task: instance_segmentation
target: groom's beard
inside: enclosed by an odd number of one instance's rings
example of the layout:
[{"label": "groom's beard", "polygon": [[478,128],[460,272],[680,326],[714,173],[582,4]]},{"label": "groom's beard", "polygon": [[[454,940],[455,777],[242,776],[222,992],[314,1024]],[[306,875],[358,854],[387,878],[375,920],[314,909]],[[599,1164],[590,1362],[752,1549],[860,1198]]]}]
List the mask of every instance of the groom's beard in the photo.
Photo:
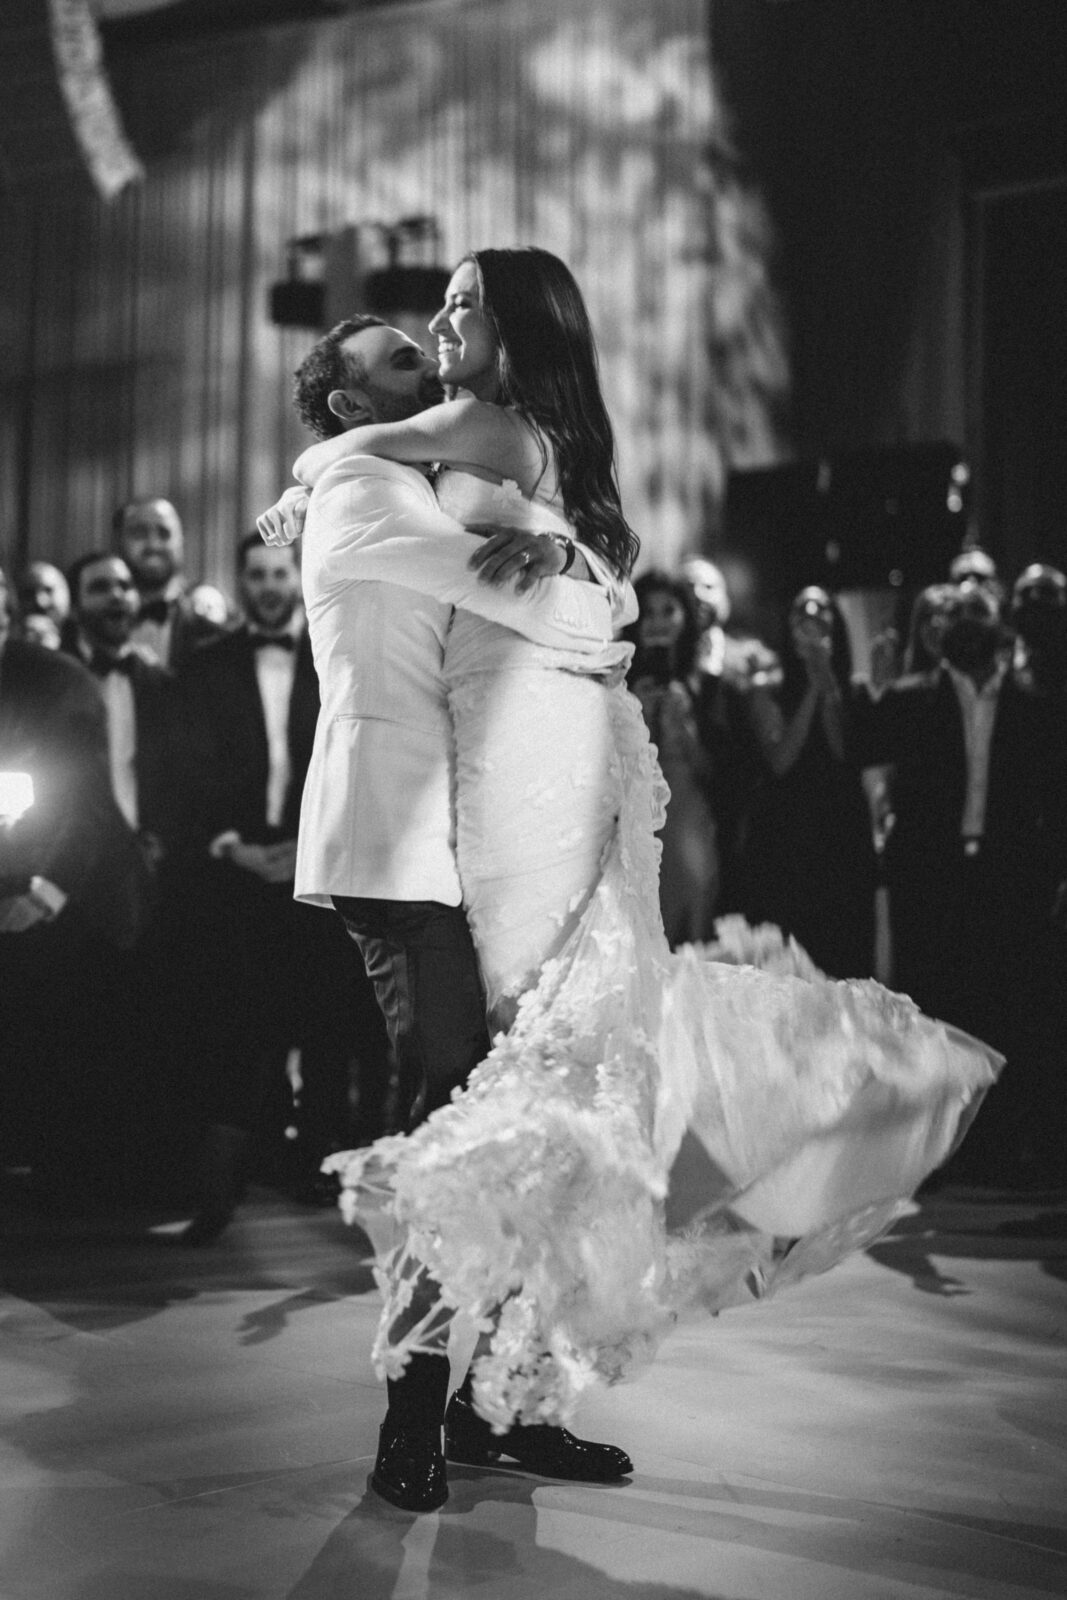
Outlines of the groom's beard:
[{"label": "groom's beard", "polygon": [[445,392],[438,378],[431,375],[419,388],[417,393],[404,396],[386,392],[369,383],[366,388],[366,394],[375,422],[384,423],[405,420],[445,400]]}]

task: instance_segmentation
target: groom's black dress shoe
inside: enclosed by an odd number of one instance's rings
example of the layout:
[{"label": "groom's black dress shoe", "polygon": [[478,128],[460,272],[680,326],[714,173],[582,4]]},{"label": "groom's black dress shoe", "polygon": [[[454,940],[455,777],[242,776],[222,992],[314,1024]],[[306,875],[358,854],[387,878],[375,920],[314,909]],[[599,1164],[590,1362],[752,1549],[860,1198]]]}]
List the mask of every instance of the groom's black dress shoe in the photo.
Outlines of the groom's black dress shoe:
[{"label": "groom's black dress shoe", "polygon": [[441,1449],[441,1426],[403,1425],[391,1422],[387,1416],[380,1429],[378,1454],[369,1482],[379,1496],[401,1509],[414,1512],[427,1512],[437,1509],[448,1500],[448,1490],[444,1458]]},{"label": "groom's black dress shoe", "polygon": [[487,1468],[500,1462],[502,1457],[511,1458],[501,1464],[510,1467],[518,1467],[542,1476],[577,1481],[609,1483],[620,1481],[634,1471],[630,1458],[618,1447],[578,1439],[564,1428],[547,1425],[515,1425],[503,1435],[494,1434],[489,1424],[475,1412],[469,1399],[458,1390],[449,1403],[445,1417],[445,1454],[450,1462]]}]

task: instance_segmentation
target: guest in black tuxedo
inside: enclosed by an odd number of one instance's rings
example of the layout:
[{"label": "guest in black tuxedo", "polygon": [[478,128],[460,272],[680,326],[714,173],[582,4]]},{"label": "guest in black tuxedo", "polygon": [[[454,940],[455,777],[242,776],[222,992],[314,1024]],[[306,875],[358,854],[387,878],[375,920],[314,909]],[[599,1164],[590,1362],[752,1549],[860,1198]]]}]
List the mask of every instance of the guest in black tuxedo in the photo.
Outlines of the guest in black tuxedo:
[{"label": "guest in black tuxedo", "polygon": [[186,1102],[176,1094],[178,1066],[175,899],[173,843],[180,826],[180,770],[176,686],[172,675],[131,643],[139,609],[139,598],[130,570],[121,558],[101,549],[82,556],[67,574],[72,597],[70,652],[94,674],[106,709],[110,779],[114,799],[140,852],[151,891],[151,910],[136,942],[112,973],[112,984],[99,995],[92,1019],[113,1061],[112,1079],[122,1104],[115,1120],[124,1127],[122,1167],[123,1190],[131,1196],[167,1199],[175,1195],[188,1158],[186,1146],[193,1136],[181,1115]]},{"label": "guest in black tuxedo", "polygon": [[136,939],[144,917],[146,882],[142,859],[111,794],[105,708],[87,669],[57,653],[10,636],[9,594],[0,572],[0,773],[25,773],[33,782],[33,803],[21,814],[0,816],[0,1093],[0,1121],[7,1160],[29,1165],[42,1193],[64,1193],[73,1203],[109,1179],[115,1154],[107,1071],[94,1030],[86,1025],[99,993]]},{"label": "guest in black tuxedo", "polygon": [[298,557],[293,548],[271,549],[252,533],[238,547],[238,587],[246,622],[190,657],[180,678],[187,730],[187,765],[194,787],[189,844],[189,883],[195,885],[195,939],[201,954],[198,1003],[208,1026],[201,1045],[207,1070],[203,1095],[207,1118],[199,1209],[187,1236],[195,1244],[216,1237],[234,1210],[253,1135],[275,1142],[293,1117],[285,1068],[290,1050],[300,1049],[300,1105],[295,1124],[303,1179],[310,1183],[325,1153],[352,1142],[348,1094],[354,1067],[360,1084],[358,1139],[367,1140],[384,1132],[389,1079],[385,1030],[358,952],[339,920],[292,898],[300,801],[319,711],[318,685],[301,607]]},{"label": "guest in black tuxedo", "polygon": [[115,800],[153,866],[162,860],[177,825],[178,801],[175,770],[176,700],[173,676],[132,644],[140,607],[138,592],[125,560],[101,550],[83,555],[70,569],[74,631],[70,650],[97,678],[107,709],[110,773]]},{"label": "guest in black tuxedo", "polygon": [[141,652],[176,673],[196,648],[226,631],[199,612],[192,604],[186,592],[184,578],[184,535],[181,521],[173,504],[163,497],[143,497],[124,503],[113,516],[113,548],[131,570],[141,604],[132,637]]},{"label": "guest in black tuxedo", "polygon": [[924,1010],[981,1036],[1008,1056],[1008,1066],[963,1157],[980,1177],[1017,1177],[1021,1127],[1031,1090],[1038,1018],[1034,989],[1037,947],[1045,934],[1064,864],[1063,733],[1009,673],[997,603],[987,589],[974,585],[957,591],[942,641],[944,666],[932,674],[901,678],[876,698],[858,688],[853,705],[856,752],[863,764],[893,763],[892,825],[885,852],[896,987],[912,995]]}]

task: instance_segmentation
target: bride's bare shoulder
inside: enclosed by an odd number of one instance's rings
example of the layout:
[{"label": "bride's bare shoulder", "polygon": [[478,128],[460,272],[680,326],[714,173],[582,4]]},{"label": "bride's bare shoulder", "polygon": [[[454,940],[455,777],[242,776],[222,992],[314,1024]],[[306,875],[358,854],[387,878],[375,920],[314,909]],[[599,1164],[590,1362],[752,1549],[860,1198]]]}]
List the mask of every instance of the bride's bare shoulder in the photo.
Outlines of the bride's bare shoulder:
[{"label": "bride's bare shoulder", "polygon": [[432,426],[440,448],[438,458],[456,463],[475,464],[503,479],[514,479],[525,492],[530,492],[544,470],[546,455],[535,431],[514,409],[462,396],[436,408]]}]

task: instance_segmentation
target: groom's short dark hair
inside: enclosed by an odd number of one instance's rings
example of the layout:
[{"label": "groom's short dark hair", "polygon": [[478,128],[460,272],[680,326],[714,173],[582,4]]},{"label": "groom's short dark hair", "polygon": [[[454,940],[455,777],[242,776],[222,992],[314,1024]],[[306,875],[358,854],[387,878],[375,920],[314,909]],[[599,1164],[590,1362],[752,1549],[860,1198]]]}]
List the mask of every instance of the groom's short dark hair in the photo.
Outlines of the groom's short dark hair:
[{"label": "groom's short dark hair", "polygon": [[372,327],[387,326],[381,317],[357,314],[339,323],[319,339],[301,362],[294,375],[293,402],[302,421],[319,438],[333,437],[343,431],[341,420],[328,408],[328,396],[335,389],[366,385],[367,372],[359,358],[342,349],[343,344],[354,335]]}]

